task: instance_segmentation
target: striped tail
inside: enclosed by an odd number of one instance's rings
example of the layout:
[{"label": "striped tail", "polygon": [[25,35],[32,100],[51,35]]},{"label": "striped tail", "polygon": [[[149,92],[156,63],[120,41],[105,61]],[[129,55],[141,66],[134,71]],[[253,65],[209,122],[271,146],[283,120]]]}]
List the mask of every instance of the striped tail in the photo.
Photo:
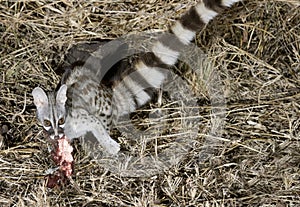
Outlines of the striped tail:
[{"label": "striped tail", "polygon": [[127,76],[125,75],[121,82],[118,83],[114,88],[114,100],[117,107],[118,115],[124,115],[132,112],[137,108],[143,105],[149,101],[152,95],[144,89],[152,87],[155,88],[159,88],[165,79],[166,74],[162,68],[167,68],[176,64],[177,62],[182,48],[190,43],[195,38],[196,32],[200,31],[211,20],[226,8],[241,0],[202,0],[201,2],[194,6],[170,27],[169,32],[170,34],[163,34],[154,44],[151,50],[151,52],[144,55],[140,58],[134,66],[133,73]]}]

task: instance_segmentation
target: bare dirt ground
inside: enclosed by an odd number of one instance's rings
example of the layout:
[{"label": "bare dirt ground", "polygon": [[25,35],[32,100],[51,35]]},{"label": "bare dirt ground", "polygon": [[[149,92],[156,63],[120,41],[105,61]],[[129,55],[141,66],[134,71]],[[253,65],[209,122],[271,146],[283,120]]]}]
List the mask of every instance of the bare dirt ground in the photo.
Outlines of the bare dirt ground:
[{"label": "bare dirt ground", "polygon": [[[0,206],[7,206],[300,206],[300,150],[299,146],[300,106],[300,9],[298,0],[261,0],[247,1],[237,4],[215,19],[197,36],[196,45],[208,54],[214,64],[214,68],[221,74],[227,106],[224,129],[219,138],[223,140],[211,159],[200,162],[198,154],[202,146],[196,146],[175,166],[157,175],[143,178],[123,177],[108,170],[81,152],[75,153],[75,171],[72,182],[60,188],[51,189],[45,188],[44,172],[53,165],[47,150],[47,144],[43,138],[42,129],[37,123],[31,92],[34,87],[39,86],[52,91],[60,79],[55,73],[57,66],[63,62],[64,55],[71,46],[79,42],[100,39],[113,39],[129,33],[136,33],[152,29],[162,32],[193,3],[174,1],[91,1],[51,1],[37,0],[35,1],[0,1],[0,8],[0,130]],[[204,104],[199,107],[208,108],[209,104]]]}]

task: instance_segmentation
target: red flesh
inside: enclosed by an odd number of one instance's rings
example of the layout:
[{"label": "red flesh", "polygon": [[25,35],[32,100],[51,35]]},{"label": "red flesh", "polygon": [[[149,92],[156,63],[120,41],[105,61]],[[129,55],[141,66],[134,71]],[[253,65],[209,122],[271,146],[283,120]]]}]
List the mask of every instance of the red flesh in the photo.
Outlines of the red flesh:
[{"label": "red flesh", "polygon": [[59,168],[59,169],[52,174],[50,174],[46,176],[47,180],[47,187],[52,188],[58,185],[67,181],[71,176],[73,172],[73,168],[74,160],[72,154],[73,148],[70,144],[68,140],[64,135],[63,137],[56,140],[54,144],[54,148],[51,153],[52,157],[52,158],[55,163]]}]

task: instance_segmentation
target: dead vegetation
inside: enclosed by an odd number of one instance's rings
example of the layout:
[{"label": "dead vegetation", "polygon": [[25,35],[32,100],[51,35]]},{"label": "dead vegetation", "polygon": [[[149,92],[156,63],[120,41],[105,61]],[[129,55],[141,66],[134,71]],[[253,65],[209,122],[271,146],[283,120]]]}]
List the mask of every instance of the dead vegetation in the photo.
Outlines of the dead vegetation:
[{"label": "dead vegetation", "polygon": [[[222,78],[227,109],[221,143],[212,158],[200,163],[199,153],[202,146],[197,146],[176,165],[160,174],[143,178],[122,177],[107,170],[82,152],[75,154],[76,165],[73,181],[60,189],[46,189],[43,172],[53,165],[41,132],[41,127],[37,126],[31,92],[35,86],[41,86],[49,90],[54,89],[59,79],[55,72],[56,67],[63,62],[63,56],[70,47],[77,42],[101,39],[113,39],[132,32],[136,33],[151,29],[157,31],[165,30],[172,21],[186,10],[190,3],[175,1],[71,1],[1,1],[0,6],[0,98],[0,200],[1,206],[300,206],[300,165],[299,135],[300,71],[300,9],[298,0],[282,0],[270,1],[264,0],[246,1],[236,5],[210,23],[197,37],[197,45],[208,54]],[[204,114],[208,105],[203,104],[202,109]],[[75,186],[74,181],[79,187],[79,191]]]}]

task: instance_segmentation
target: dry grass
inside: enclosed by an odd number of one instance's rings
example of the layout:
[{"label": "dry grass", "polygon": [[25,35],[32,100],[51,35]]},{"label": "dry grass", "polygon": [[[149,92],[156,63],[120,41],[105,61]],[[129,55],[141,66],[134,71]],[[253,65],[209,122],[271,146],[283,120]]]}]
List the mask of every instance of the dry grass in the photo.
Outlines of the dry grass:
[{"label": "dry grass", "polygon": [[[1,1],[0,6],[0,69],[0,122],[0,206],[300,206],[300,167],[299,133],[300,73],[300,21],[299,2],[291,0],[268,1],[264,0],[246,1],[235,6],[209,24],[197,37],[197,45],[208,54],[221,76],[226,89],[225,93],[227,105],[226,122],[222,135],[223,141],[212,158],[203,162],[199,162],[199,154],[201,146],[197,146],[179,163],[159,175],[143,178],[122,177],[106,170],[83,153],[75,153],[76,165],[73,180],[78,184],[80,192],[71,183],[60,189],[47,189],[44,185],[44,171],[52,165],[45,142],[36,121],[31,92],[34,87],[39,85],[49,90],[54,89],[59,79],[54,71],[57,65],[62,63],[64,54],[76,42],[98,39],[113,39],[127,33],[144,31],[150,29],[162,31],[177,17],[186,10],[189,4],[177,1],[119,1],[49,1]],[[209,104],[200,107],[204,114],[208,114]],[[210,121],[204,119],[203,124]]]}]

